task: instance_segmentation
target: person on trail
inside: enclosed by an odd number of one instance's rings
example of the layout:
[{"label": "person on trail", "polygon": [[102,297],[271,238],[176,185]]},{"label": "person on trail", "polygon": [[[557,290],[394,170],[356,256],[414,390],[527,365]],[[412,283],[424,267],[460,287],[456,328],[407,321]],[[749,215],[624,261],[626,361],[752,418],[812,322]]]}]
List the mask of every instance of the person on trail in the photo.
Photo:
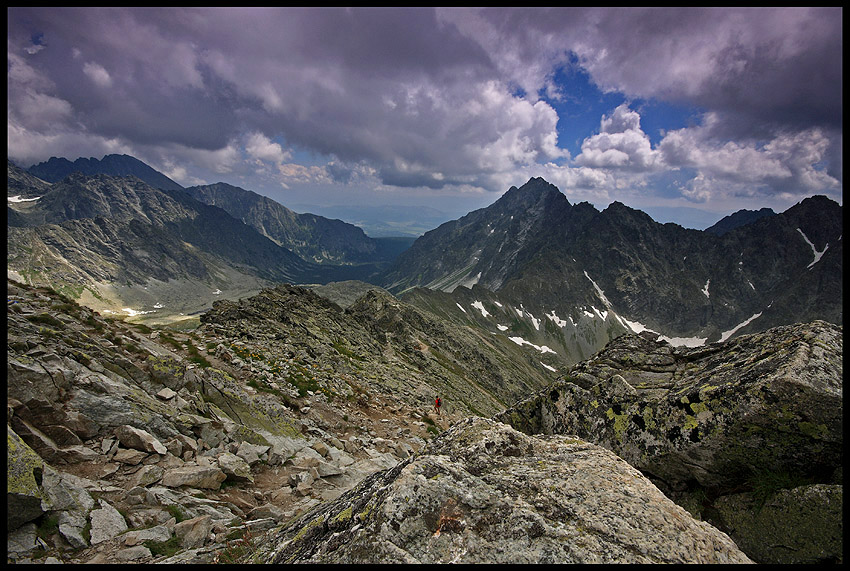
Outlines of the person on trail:
[{"label": "person on trail", "polygon": [[438,395],[435,399],[435,403],[434,403],[436,414],[440,414],[441,399]]}]

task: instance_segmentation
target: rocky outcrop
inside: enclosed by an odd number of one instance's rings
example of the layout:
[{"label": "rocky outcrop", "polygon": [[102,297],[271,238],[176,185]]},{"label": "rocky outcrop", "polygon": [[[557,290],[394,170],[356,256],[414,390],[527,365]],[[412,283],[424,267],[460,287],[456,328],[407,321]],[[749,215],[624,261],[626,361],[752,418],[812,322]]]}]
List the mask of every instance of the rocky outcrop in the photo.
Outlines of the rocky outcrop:
[{"label": "rocky outcrop", "polygon": [[38,485],[43,471],[43,460],[7,425],[7,525],[9,529],[14,529],[42,515],[42,492]]},{"label": "rocky outcrop", "polygon": [[[8,282],[7,385],[10,499],[22,507],[9,515],[8,558],[16,562],[86,562],[229,563],[255,554],[258,560],[370,561],[379,554],[387,561],[743,561],[724,531],[760,557],[743,530],[758,528],[764,520],[747,520],[737,505],[763,506],[764,514],[806,515],[799,505],[832,510],[841,497],[838,482],[806,482],[786,498],[755,487],[716,498],[717,489],[641,474],[585,436],[533,437],[480,417],[464,421],[422,452],[428,442],[483,402],[498,402],[484,387],[468,380],[496,362],[460,332],[383,294],[368,294],[345,310],[298,287],[282,286],[254,298],[218,304],[195,330],[156,329],[106,318],[50,290]],[[615,418],[636,399],[658,408],[651,418],[662,425],[665,402],[684,404],[698,426],[717,428],[703,438],[722,442],[722,420],[734,417],[732,403],[755,405],[755,396],[734,400],[734,393],[767,376],[773,381],[755,392],[771,398],[797,390],[799,402],[776,409],[827,456],[836,434],[807,401],[815,394],[824,419],[832,413],[836,336],[819,323],[797,343],[792,335],[771,337],[759,351],[739,347],[739,378],[713,390],[699,374],[718,376],[725,369],[715,349],[685,354],[638,336],[575,369],[572,382],[540,393],[554,398],[545,415],[527,415],[539,426],[571,398],[592,393],[605,420],[591,426],[604,435],[608,421],[615,441],[624,424]],[[811,560],[828,561],[840,521],[813,527],[808,515],[805,524],[833,542],[830,547],[787,535],[783,545]],[[725,408],[686,391],[671,397],[677,382],[690,381],[698,394],[730,397]],[[691,458],[691,431],[681,433],[667,455]],[[445,389],[447,405],[439,415],[430,410],[434,387]],[[802,390],[786,379],[806,369],[812,385]],[[814,452],[781,452],[779,459],[815,458]],[[702,490],[704,502],[696,508],[681,499]],[[693,517],[660,495],[659,487],[698,517]],[[285,524],[313,509],[296,530]],[[488,372],[494,380],[520,368]],[[722,446],[712,456],[724,459]]]},{"label": "rocky outcrop", "polygon": [[[200,563],[229,560],[236,544],[297,515],[317,503],[335,498],[374,472],[389,468],[417,451],[432,434],[418,411],[381,393],[361,391],[362,400],[341,398],[345,381],[310,385],[302,393],[287,378],[287,372],[305,375],[316,369],[311,351],[289,354],[275,382],[268,379],[269,369],[258,359],[261,343],[249,350],[238,332],[234,337],[208,331],[204,338],[107,319],[55,292],[9,282],[7,373],[8,447],[7,478],[8,527],[7,548],[9,561],[94,563],[181,561]],[[318,389],[340,387],[338,396]],[[200,360],[199,346],[214,364]],[[232,353],[227,361],[217,359],[227,353]],[[333,369],[322,369],[329,378]]]},{"label": "rocky outcrop", "polygon": [[467,418],[433,441],[423,452],[389,470],[379,472],[333,502],[315,508],[273,535],[245,560],[273,563],[647,563],[747,563],[748,559],[727,536],[706,523],[697,521],[668,499],[640,473],[607,450],[574,437],[561,436],[541,438],[527,436],[503,424],[479,418]]},{"label": "rocky outcrop", "polygon": [[[625,335],[613,341],[595,357],[574,367],[562,380],[496,417],[523,431],[534,434],[575,434],[609,449],[654,480],[668,495],[710,520],[724,523],[739,545],[763,545],[752,552],[761,561],[789,562],[788,550],[780,544],[775,553],[765,546],[771,542],[758,526],[736,525],[742,516],[716,516],[717,498],[735,492],[756,490],[759,486],[792,487],[805,483],[840,484],[843,453],[842,360],[842,328],[822,321],[776,328],[723,343],[694,349],[674,348],[649,336]],[[840,531],[841,521],[832,508],[820,511],[821,526]],[[841,557],[833,543],[821,555],[823,561]],[[791,519],[782,525],[787,538],[800,530]],[[750,502],[740,508],[752,518],[758,515]]]}]

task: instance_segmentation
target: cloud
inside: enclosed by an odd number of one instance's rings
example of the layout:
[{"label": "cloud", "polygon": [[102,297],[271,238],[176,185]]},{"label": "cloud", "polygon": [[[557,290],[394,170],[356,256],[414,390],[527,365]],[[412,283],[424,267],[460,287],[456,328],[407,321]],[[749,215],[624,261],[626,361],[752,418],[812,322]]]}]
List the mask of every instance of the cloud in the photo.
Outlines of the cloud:
[{"label": "cloud", "polygon": [[581,144],[582,153],[574,159],[577,165],[604,168],[623,168],[644,171],[652,170],[658,160],[657,152],[652,149],[648,136],[640,128],[640,115],[624,104],[617,107],[610,116],[603,116],[599,133],[588,138]]},{"label": "cloud", "polygon": [[83,72],[93,83],[102,88],[108,88],[112,86],[112,78],[106,69],[102,66],[93,62],[86,62],[83,66]]},{"label": "cloud", "polygon": [[[673,169],[681,192],[691,200],[707,200],[711,192],[776,194],[826,191],[841,195],[841,9],[572,9],[396,9],[221,8],[181,9],[11,8],[8,14],[8,137],[10,157],[44,160],[51,154],[92,156],[117,148],[168,169],[183,183],[227,176],[251,189],[259,185],[358,184],[378,188],[501,191],[539,175],[569,191],[600,199],[623,192],[650,191],[665,169]],[[573,127],[557,105],[574,97],[558,72],[577,69],[616,103],[593,119],[594,133],[569,131],[582,146],[572,162],[559,137]],[[642,101],[682,104],[702,112],[700,124],[669,127],[655,147],[641,125]],[[306,155],[311,164],[295,164]]]},{"label": "cloud", "polygon": [[267,161],[278,164],[288,160],[291,156],[290,151],[284,151],[280,144],[271,141],[268,137],[258,132],[254,132],[248,135],[245,145],[245,150],[249,157],[262,161]]},{"label": "cloud", "polygon": [[694,168],[700,173],[694,187],[698,196],[706,196],[709,188],[709,181],[725,181],[715,187],[733,189],[727,193],[751,194],[755,192],[803,195],[819,192],[834,191],[840,188],[840,181],[828,174],[822,166],[830,149],[831,142],[822,129],[815,127],[803,131],[778,134],[765,143],[754,141],[727,141],[714,138],[712,125],[713,119],[709,113],[701,127],[677,130],[667,133],[657,148],[667,165],[674,168]]}]

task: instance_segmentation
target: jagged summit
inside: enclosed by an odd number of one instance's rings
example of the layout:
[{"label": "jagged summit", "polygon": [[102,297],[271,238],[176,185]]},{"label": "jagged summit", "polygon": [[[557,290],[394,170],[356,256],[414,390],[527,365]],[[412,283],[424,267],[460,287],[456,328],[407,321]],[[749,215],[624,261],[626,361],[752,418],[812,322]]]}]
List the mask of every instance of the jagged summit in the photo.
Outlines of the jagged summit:
[{"label": "jagged summit", "polygon": [[[528,314],[539,316],[551,315],[559,330],[534,324],[541,346],[560,347],[576,361],[590,354],[576,351],[579,344],[597,351],[622,332],[650,330],[681,345],[702,345],[744,333],[792,322],[821,319],[841,324],[841,293],[842,207],[825,197],[810,197],[783,213],[744,223],[722,234],[686,229],[678,225],[656,223],[648,214],[615,201],[600,213],[589,203],[571,205],[556,187],[537,177],[521,187],[513,187],[491,206],[444,225],[420,238],[382,277],[381,285],[399,296],[418,287],[452,293],[478,285],[497,293],[500,303],[522,308]],[[578,324],[583,316],[597,315],[598,324],[587,329]]]},{"label": "jagged summit", "polygon": [[114,176],[135,176],[156,188],[168,190],[178,190],[184,188],[165,175],[132,156],[124,154],[105,155],[101,160],[94,158],[79,158],[72,162],[64,158],[52,157],[47,161],[31,166],[27,171],[31,174],[43,180],[50,182],[58,182],[74,172],[79,172],[86,175],[101,174],[106,174]]}]

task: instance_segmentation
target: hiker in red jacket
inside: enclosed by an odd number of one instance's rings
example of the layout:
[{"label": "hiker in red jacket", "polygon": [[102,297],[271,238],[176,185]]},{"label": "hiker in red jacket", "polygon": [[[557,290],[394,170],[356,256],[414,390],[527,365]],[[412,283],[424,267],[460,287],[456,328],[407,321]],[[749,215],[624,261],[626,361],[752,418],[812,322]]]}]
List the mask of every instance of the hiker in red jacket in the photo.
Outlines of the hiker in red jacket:
[{"label": "hiker in red jacket", "polygon": [[439,396],[435,398],[434,408],[435,407],[436,414],[440,414],[440,412],[441,400]]}]

